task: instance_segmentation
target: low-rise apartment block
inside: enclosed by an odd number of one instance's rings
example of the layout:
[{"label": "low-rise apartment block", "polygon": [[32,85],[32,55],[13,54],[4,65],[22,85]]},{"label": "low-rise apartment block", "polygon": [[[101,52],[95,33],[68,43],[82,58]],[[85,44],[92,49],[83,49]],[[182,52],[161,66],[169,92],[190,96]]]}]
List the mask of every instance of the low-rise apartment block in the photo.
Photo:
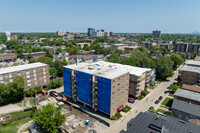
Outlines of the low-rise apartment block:
[{"label": "low-rise apartment block", "polygon": [[182,52],[183,53],[188,52],[189,47],[189,43],[177,42],[174,46],[174,52]]},{"label": "low-rise apartment block", "polygon": [[5,54],[0,54],[0,62],[6,61],[10,61],[18,59],[17,58],[17,57],[16,53],[3,53]]},{"label": "low-rise apartment block", "polygon": [[50,81],[49,76],[49,70],[48,65],[41,63],[37,62],[39,63],[34,63],[30,64],[15,66],[11,67],[3,68],[0,69],[0,82],[6,84],[13,81],[13,79],[17,76],[22,76],[24,79],[25,87],[24,85],[26,91],[29,88],[34,88],[38,86],[46,86],[48,85]]},{"label": "low-rise apartment block", "polygon": [[84,104],[89,106],[95,111],[100,111],[110,116],[110,117],[114,115],[118,110],[123,108],[127,103],[128,99],[129,74],[129,72],[125,70],[115,69],[111,67],[107,66],[101,66],[97,64],[79,63],[80,64],[70,65],[63,67],[64,90],[64,94],[70,97],[75,101],[78,101],[84,103]]},{"label": "low-rise apartment block", "polygon": [[76,43],[76,46],[79,47],[84,48],[85,44],[86,45],[90,46],[91,44],[86,42],[84,43]]},{"label": "low-rise apartment block", "polygon": [[172,50],[173,48],[173,44],[171,43],[160,43],[159,46],[162,47],[166,47],[164,48]]},{"label": "low-rise apartment block", "polygon": [[198,84],[196,85],[200,85],[200,67],[198,67],[185,65],[179,70],[180,78],[180,82],[181,86],[184,84],[193,85]]},{"label": "low-rise apartment block", "polygon": [[44,46],[40,48],[45,49],[49,51],[50,53],[55,54],[56,52],[56,48],[51,46]]},{"label": "low-rise apartment block", "polygon": [[128,46],[123,48],[127,51],[131,51],[135,49],[137,49],[141,46]]},{"label": "low-rise apartment block", "polygon": [[119,50],[124,50],[126,46],[127,47],[129,46],[127,44],[113,44],[112,47]]},{"label": "low-rise apartment block", "polygon": [[200,93],[186,90],[182,89],[178,89],[174,94],[174,98],[172,106],[172,110],[173,116],[174,116],[181,119],[185,121],[189,121],[191,119],[196,119],[200,120]]},{"label": "low-rise apartment block", "polygon": [[[21,57],[23,59],[30,59],[28,58],[32,59],[35,59],[36,61],[39,57],[44,56],[46,56],[47,53],[43,51],[41,52],[37,52],[27,53],[23,53]],[[29,56],[30,56],[30,57],[29,58]]]},{"label": "low-rise apartment block", "polygon": [[142,42],[141,44],[148,49],[152,46],[156,46],[158,44],[154,42]]}]

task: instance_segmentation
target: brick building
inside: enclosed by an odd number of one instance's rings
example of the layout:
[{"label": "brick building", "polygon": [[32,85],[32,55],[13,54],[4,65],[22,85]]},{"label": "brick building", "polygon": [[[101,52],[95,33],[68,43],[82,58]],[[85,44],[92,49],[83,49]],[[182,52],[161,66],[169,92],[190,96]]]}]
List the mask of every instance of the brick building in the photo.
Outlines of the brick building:
[{"label": "brick building", "polygon": [[30,57],[30,59],[35,59],[36,61],[39,57],[44,56],[46,56],[46,52],[42,51],[43,52],[37,52],[27,53],[23,53],[21,57],[23,59],[29,59],[29,55]]},{"label": "brick building", "polygon": [[38,86],[46,86],[50,83],[49,74],[49,70],[48,65],[41,63],[37,62],[39,63],[34,63],[30,64],[15,66],[11,67],[3,68],[0,69],[0,82],[6,84],[13,81],[13,79],[17,76],[22,76],[24,79],[25,86],[24,86],[26,91],[29,88],[34,88]]},{"label": "brick building", "polygon": [[0,62],[6,61],[10,61],[18,59],[17,58],[17,57],[16,53],[3,53],[5,54],[0,54]]}]

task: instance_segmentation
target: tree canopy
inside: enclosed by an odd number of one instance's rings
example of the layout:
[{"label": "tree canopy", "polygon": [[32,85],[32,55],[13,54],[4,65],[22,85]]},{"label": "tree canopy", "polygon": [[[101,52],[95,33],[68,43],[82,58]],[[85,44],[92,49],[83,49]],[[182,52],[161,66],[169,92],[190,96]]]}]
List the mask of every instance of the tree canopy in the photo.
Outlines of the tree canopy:
[{"label": "tree canopy", "polygon": [[40,132],[45,133],[57,133],[59,130],[58,129],[60,125],[64,122],[65,122],[66,119],[64,114],[61,114],[61,107],[54,107],[54,105],[52,104],[48,104],[44,106],[38,110],[34,116],[34,119],[37,124],[38,124]]}]

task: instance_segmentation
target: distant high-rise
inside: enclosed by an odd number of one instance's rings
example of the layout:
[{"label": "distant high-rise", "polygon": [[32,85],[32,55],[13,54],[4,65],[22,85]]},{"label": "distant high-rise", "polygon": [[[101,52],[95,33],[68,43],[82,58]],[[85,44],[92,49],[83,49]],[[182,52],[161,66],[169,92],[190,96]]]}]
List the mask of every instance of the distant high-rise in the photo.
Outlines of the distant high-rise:
[{"label": "distant high-rise", "polygon": [[57,35],[59,36],[63,36],[68,32],[62,31],[57,31]]},{"label": "distant high-rise", "polygon": [[5,34],[7,38],[7,41],[10,41],[10,37],[11,35],[10,31],[6,31]]},{"label": "distant high-rise", "polygon": [[152,34],[154,38],[161,38],[161,31],[155,30],[157,31],[153,31]]},{"label": "distant high-rise", "polygon": [[95,29],[93,28],[88,28],[88,37],[95,37]]}]

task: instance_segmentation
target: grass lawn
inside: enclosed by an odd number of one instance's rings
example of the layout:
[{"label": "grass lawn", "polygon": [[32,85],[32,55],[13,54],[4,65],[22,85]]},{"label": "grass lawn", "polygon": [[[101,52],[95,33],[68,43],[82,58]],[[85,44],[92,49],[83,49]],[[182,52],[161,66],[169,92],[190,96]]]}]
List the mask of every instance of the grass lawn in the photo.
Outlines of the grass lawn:
[{"label": "grass lawn", "polygon": [[18,117],[23,116],[30,114],[31,114],[31,110],[29,111],[23,111],[11,113],[11,118],[13,119]]},{"label": "grass lawn", "polygon": [[164,114],[168,112],[168,111],[163,110],[158,108],[156,112],[159,112]]},{"label": "grass lawn", "polygon": [[169,96],[174,97],[174,94],[173,93],[169,93]]},{"label": "grass lawn", "polygon": [[169,107],[163,105],[159,106],[164,108],[169,109]]},{"label": "grass lawn", "polygon": [[35,98],[31,98],[30,100],[30,104],[33,105],[35,104]]},{"label": "grass lawn", "polygon": [[156,86],[151,86],[150,84],[149,88],[152,89],[156,88],[154,87]]},{"label": "grass lawn", "polygon": [[26,119],[21,120],[14,122],[13,121],[10,125],[6,126],[1,126],[0,129],[0,133],[16,133],[17,132],[17,128],[18,126],[26,123],[31,120],[32,120],[32,118],[28,118]]},{"label": "grass lawn", "polygon": [[170,98],[167,97],[162,103],[162,105],[169,107],[171,107],[173,102],[173,100],[174,99]]},{"label": "grass lawn", "polygon": [[159,84],[163,82],[160,80],[156,80],[157,84]]}]

